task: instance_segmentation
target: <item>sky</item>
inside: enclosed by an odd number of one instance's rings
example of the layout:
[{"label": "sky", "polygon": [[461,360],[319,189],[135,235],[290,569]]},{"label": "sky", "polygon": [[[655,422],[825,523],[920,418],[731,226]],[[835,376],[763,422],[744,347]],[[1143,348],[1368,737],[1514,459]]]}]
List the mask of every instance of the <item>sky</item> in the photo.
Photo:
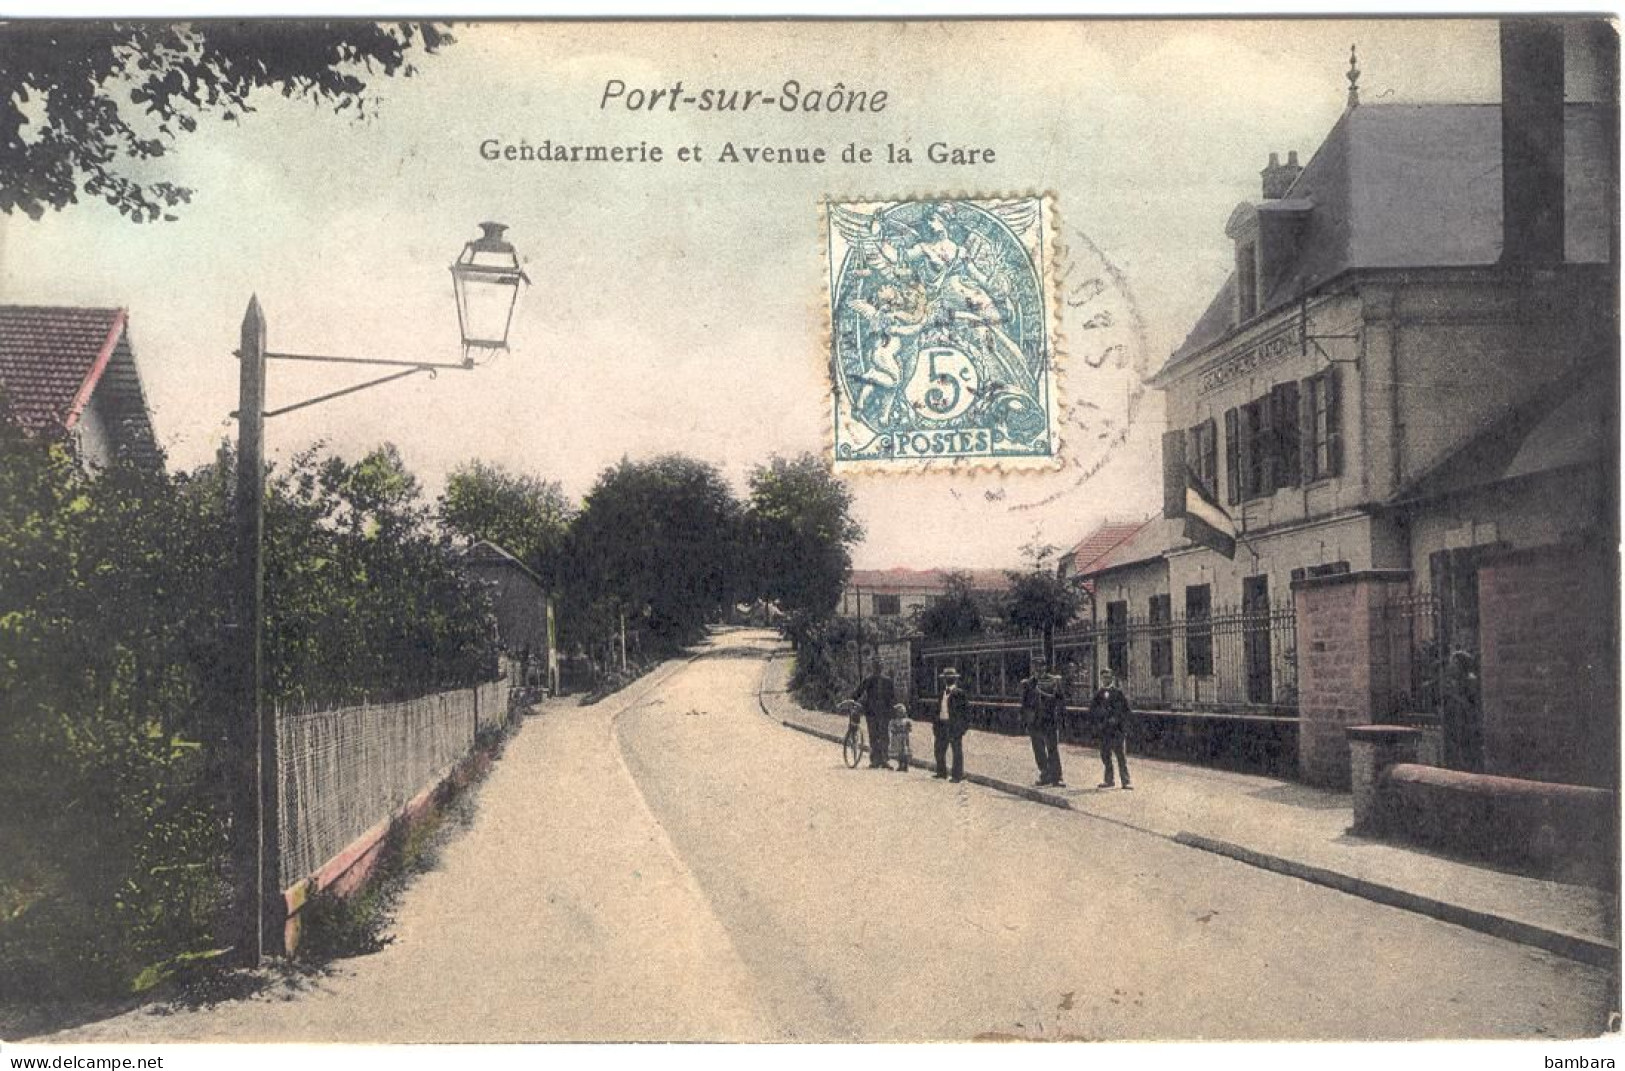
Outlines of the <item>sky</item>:
[{"label": "sky", "polygon": [[[0,302],[128,307],[135,354],[171,468],[195,468],[234,432],[238,324],[251,294],[265,307],[271,350],[452,362],[460,355],[448,266],[482,219],[504,221],[534,283],[520,300],[509,351],[478,370],[416,377],[271,420],[267,448],[275,459],[322,440],[347,457],[393,441],[432,494],[456,465],[476,458],[560,482],[575,497],[617,460],[681,451],[714,463],[739,487],[770,456],[825,451],[830,432],[823,201],[1049,193],[1057,204],[1063,467],[1055,472],[861,475],[850,480],[866,539],[854,555],[858,567],[1017,566],[1029,545],[1072,546],[1102,520],[1148,516],[1160,506],[1161,398],[1142,381],[1168,358],[1226,278],[1232,255],[1223,227],[1236,203],[1255,198],[1269,152],[1312,154],[1345,107],[1350,44],[1358,45],[1363,101],[1496,101],[1499,76],[1496,24],[1486,20],[901,22],[493,23],[454,26],[456,44],[419,61],[415,77],[381,81],[366,119],[266,94],[240,123],[206,119],[150,172],[197,191],[176,222],[135,225],[91,199],[40,219],[0,219]],[[777,90],[792,78],[805,88],[886,90],[886,110],[862,114],[644,112],[604,99],[606,85]],[[485,161],[481,143],[661,145],[667,160],[643,165]],[[273,363],[268,398],[273,409],[365,378],[353,369]],[[724,144],[826,148],[824,165],[721,164],[716,157]],[[930,164],[923,153],[932,142],[997,150],[992,165]],[[849,143],[883,156],[888,143],[912,148],[913,165],[842,163]],[[699,146],[700,163],[678,162],[678,146]]]}]

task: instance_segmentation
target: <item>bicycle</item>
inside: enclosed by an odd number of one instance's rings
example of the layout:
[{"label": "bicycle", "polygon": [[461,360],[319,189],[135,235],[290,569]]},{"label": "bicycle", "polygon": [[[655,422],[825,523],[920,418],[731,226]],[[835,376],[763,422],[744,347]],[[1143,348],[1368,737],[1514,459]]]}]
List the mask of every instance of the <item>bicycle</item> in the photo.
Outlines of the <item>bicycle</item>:
[{"label": "bicycle", "polygon": [[869,749],[869,744],[862,719],[855,702],[848,700],[842,703],[843,709],[852,704],[846,711],[849,717],[849,724],[842,743],[844,761],[848,768],[856,768],[860,765]]}]

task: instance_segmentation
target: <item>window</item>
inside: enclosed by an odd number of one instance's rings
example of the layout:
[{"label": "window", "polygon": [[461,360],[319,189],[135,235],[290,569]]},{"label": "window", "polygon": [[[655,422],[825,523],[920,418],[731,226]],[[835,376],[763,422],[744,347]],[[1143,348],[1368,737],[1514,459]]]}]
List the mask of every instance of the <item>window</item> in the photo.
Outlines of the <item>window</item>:
[{"label": "window", "polygon": [[1187,623],[1186,653],[1187,673],[1192,676],[1208,677],[1213,675],[1213,651],[1211,625],[1211,587],[1205,584],[1188,586],[1185,593],[1185,607]]},{"label": "window", "polygon": [[1291,487],[1301,484],[1301,448],[1299,386],[1295,380],[1272,386],[1269,397],[1275,441],[1271,444],[1274,457],[1274,488]]},{"label": "window", "polygon": [[1342,437],[1338,369],[1334,366],[1303,381],[1303,434],[1302,453],[1306,479],[1314,480],[1340,475],[1342,466]]},{"label": "window", "polygon": [[1257,249],[1255,241],[1237,244],[1237,285],[1238,317],[1239,321],[1245,321],[1258,314],[1258,290]]},{"label": "window", "polygon": [[1243,578],[1242,600],[1243,650],[1247,702],[1253,704],[1267,704],[1272,701],[1273,689],[1272,644],[1268,575],[1261,575]]},{"label": "window", "polygon": [[1295,382],[1274,385],[1269,393],[1225,413],[1226,440],[1227,498],[1231,504],[1270,495],[1279,489],[1302,483],[1299,385]]},{"label": "window", "polygon": [[900,596],[895,594],[877,594],[873,596],[874,616],[899,616],[901,612],[901,603]]},{"label": "window", "polygon": [[1128,604],[1125,600],[1106,603],[1106,623],[1108,666],[1116,676],[1126,678],[1128,674]]},{"label": "window", "polygon": [[1150,597],[1149,606],[1151,675],[1155,677],[1171,676],[1173,672],[1173,659],[1171,625],[1171,594],[1158,594]]},{"label": "window", "polygon": [[1190,472],[1201,484],[1206,494],[1217,497],[1217,438],[1215,421],[1209,419],[1187,431],[1186,461]]},{"label": "window", "polygon": [[1273,411],[1266,396],[1242,406],[1242,420],[1244,432],[1244,461],[1242,474],[1243,496],[1248,499],[1265,496],[1274,492],[1274,454],[1270,448],[1273,437],[1272,426]]}]

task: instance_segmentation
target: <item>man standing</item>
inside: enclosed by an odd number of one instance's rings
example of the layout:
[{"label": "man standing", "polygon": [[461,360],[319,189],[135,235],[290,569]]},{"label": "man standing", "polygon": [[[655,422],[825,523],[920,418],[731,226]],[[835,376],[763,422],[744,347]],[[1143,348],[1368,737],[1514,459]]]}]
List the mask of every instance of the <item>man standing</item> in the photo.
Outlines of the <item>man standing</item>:
[{"label": "man standing", "polygon": [[853,698],[861,703],[866,720],[870,745],[870,768],[887,768],[889,725],[895,698],[894,682],[885,674],[882,660],[877,657],[871,661],[870,674],[858,686]]},{"label": "man standing", "polygon": [[[963,780],[963,752],[962,739],[969,726],[969,709],[968,698],[958,684],[959,673],[950,666],[942,672],[943,690],[933,728],[935,763],[935,778],[946,778],[956,783]],[[952,753],[951,777],[947,761],[948,752],[951,747]]]},{"label": "man standing", "polygon": [[1046,663],[1040,658],[1033,662],[1031,674],[1022,682],[1021,713],[1023,724],[1029,735],[1038,772],[1037,786],[1065,787],[1059,751],[1059,729],[1065,702],[1062,679],[1047,672]]},{"label": "man standing", "polygon": [[1114,673],[1109,669],[1103,669],[1100,675],[1101,686],[1094,695],[1090,708],[1091,719],[1097,726],[1101,735],[1100,754],[1104,769],[1103,780],[1099,788],[1114,788],[1113,755],[1116,759],[1117,771],[1121,777],[1122,789],[1132,789],[1125,753],[1125,737],[1132,718],[1132,711],[1126,696],[1116,683]]}]

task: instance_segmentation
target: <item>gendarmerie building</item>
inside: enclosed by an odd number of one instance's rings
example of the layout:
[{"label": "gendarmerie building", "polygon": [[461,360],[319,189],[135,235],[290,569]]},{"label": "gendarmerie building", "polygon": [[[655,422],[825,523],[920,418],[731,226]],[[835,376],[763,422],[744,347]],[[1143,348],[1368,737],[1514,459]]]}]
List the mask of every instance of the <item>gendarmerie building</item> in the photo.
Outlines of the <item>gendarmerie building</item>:
[{"label": "gendarmerie building", "polygon": [[[1604,786],[1617,782],[1615,467],[1617,459],[1617,83],[1602,23],[1508,23],[1501,104],[1362,104],[1351,56],[1349,106],[1313,156],[1269,154],[1258,196],[1239,203],[1222,227],[1236,266],[1185,341],[1152,380],[1166,398],[1165,451],[1228,517],[1236,541],[1233,557],[1183,537],[1174,521],[1152,524],[1090,575],[1096,626],[1149,707],[1258,717],[1296,715],[1298,772],[1311,782],[1347,783],[1346,725],[1394,720],[1423,727],[1431,761],[1463,769]],[[1598,83],[1565,95],[1565,69]]]}]

